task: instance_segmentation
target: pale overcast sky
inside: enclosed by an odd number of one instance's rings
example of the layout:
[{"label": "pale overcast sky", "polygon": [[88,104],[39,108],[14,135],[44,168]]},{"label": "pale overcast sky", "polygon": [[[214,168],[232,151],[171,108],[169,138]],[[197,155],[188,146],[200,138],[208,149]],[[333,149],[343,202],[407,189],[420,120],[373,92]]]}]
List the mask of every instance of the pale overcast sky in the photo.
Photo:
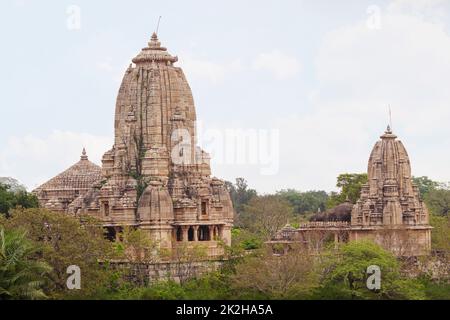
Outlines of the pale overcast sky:
[{"label": "pale overcast sky", "polygon": [[[0,129],[0,176],[15,177],[32,189],[78,161],[83,145],[87,148],[91,160],[99,164],[102,154],[112,146],[115,100],[122,76],[131,59],[145,46],[155,28],[158,16],[163,16],[158,37],[172,54],[178,56],[193,91],[201,132],[224,132],[236,130],[257,130],[261,140],[266,132],[276,139],[275,129],[279,131],[279,147],[271,146],[279,168],[270,174],[263,174],[261,163],[228,163],[212,152],[213,175],[228,180],[244,176],[251,186],[261,192],[271,192],[284,188],[333,190],[339,172],[365,172],[370,151],[388,123],[388,104],[392,110],[394,130],[409,150],[414,176],[427,175],[439,181],[450,181],[450,0],[368,1],[260,1],[55,1],[3,0],[0,5],[1,50],[0,55],[1,120]],[[200,144],[210,153],[214,147],[201,138]]]}]

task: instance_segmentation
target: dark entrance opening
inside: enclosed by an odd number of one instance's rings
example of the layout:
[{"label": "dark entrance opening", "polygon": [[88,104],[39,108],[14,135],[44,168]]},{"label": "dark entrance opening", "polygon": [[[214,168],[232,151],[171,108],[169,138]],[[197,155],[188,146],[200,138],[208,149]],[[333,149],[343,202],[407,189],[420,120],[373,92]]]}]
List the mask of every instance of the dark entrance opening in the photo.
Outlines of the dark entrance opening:
[{"label": "dark entrance opening", "polygon": [[194,230],[192,226],[191,226],[188,231],[188,241],[194,241]]},{"label": "dark entrance opening", "polygon": [[210,241],[210,237],[209,228],[208,226],[200,226],[199,231],[199,241]]},{"label": "dark entrance opening", "polygon": [[182,228],[180,227],[178,227],[176,231],[176,240],[180,242],[180,241],[184,241],[183,240]]},{"label": "dark entrance opening", "polygon": [[114,242],[116,239],[116,231],[114,227],[107,227],[105,228],[106,230],[106,234],[105,232],[106,239],[107,239],[112,242]]}]

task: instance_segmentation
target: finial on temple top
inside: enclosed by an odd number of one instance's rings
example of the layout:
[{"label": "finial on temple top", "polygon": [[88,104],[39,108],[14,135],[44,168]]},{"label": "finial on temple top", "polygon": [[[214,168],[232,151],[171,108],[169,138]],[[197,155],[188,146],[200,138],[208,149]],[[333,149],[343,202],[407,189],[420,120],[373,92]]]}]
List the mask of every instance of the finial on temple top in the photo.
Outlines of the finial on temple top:
[{"label": "finial on temple top", "polygon": [[88,160],[88,158],[87,153],[85,148],[84,147],[82,152],[81,159],[82,160]]}]

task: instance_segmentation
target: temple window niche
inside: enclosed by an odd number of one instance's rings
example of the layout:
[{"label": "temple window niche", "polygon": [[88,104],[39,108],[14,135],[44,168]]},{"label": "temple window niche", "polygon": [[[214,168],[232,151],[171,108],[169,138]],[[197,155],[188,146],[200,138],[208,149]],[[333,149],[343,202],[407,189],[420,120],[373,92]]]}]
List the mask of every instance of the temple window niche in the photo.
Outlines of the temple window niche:
[{"label": "temple window niche", "polygon": [[202,201],[201,204],[201,213],[202,215],[206,215],[208,214],[207,209],[207,203],[206,201]]},{"label": "temple window niche", "polygon": [[102,203],[103,211],[103,212],[105,216],[109,216],[110,211],[109,207],[109,203],[108,202],[104,202]]}]

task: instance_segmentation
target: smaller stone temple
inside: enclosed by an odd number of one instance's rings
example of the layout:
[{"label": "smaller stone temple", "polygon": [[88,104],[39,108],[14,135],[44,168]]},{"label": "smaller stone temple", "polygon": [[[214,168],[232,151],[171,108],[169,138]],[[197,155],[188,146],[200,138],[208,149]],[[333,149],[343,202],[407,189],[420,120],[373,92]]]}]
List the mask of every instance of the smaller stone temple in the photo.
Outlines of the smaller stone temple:
[{"label": "smaller stone temple", "polygon": [[42,185],[33,191],[37,196],[41,206],[56,212],[73,212],[75,209],[76,200],[80,201],[89,191],[93,186],[101,182],[102,178],[102,168],[88,160],[88,156],[84,147],[79,161],[63,172]]},{"label": "smaller stone temple", "polygon": [[369,159],[368,168],[368,183],[362,186],[360,199],[353,205],[347,202],[320,215],[316,215],[315,221],[303,224],[298,230],[286,225],[268,244],[284,244],[284,249],[295,243],[301,243],[312,249],[319,250],[329,241],[334,241],[336,246],[341,242],[364,239],[371,239],[392,252],[398,256],[417,256],[429,254],[431,250],[431,229],[428,210],[421,198],[418,187],[412,182],[411,166],[408,154],[403,144],[392,131],[389,126],[374,147]]},{"label": "smaller stone temple", "polygon": [[390,249],[398,255],[419,255],[428,253],[431,249],[431,229],[428,210],[420,196],[418,186],[413,183],[409,156],[403,144],[392,131],[389,126],[385,133],[381,136],[381,140],[376,143],[369,158],[368,171],[368,183],[362,187],[361,196],[353,208],[351,218],[351,228],[349,236],[350,241],[365,238],[371,238],[376,242]]}]

